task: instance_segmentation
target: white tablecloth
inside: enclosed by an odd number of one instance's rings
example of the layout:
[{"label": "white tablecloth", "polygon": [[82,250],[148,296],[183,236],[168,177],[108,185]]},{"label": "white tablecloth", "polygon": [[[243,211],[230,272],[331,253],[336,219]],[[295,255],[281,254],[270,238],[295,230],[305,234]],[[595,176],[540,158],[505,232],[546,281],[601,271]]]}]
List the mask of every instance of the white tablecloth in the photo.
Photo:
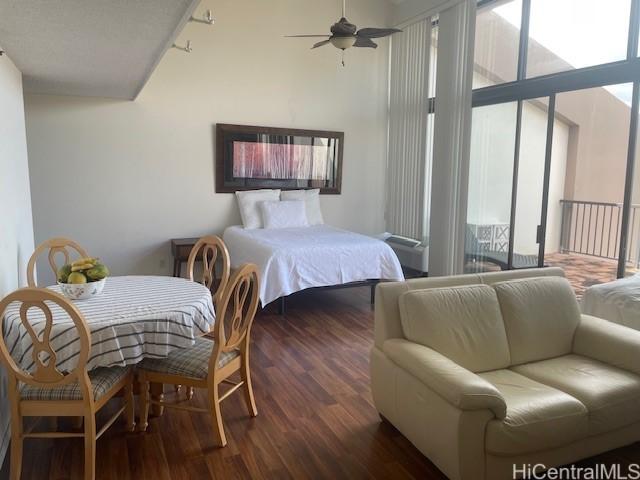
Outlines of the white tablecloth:
[{"label": "white tablecloth", "polygon": [[586,290],[583,296],[582,303],[582,311],[586,314],[598,317],[636,329],[640,331],[640,274],[630,277],[612,282],[591,287]]},{"label": "white tablecloth", "polygon": [[[189,347],[194,344],[196,338],[209,331],[216,319],[210,291],[201,284],[174,277],[144,276],[108,277],[103,293],[93,298],[74,302],[84,316],[90,330],[92,343],[88,364],[89,369],[104,366],[123,366],[137,363],[146,357],[166,357],[173,349]],[[51,338],[51,343],[57,355],[57,364],[59,371],[70,370],[75,366],[80,347],[74,324],[62,310],[54,306],[52,310],[54,322]],[[29,371],[33,368],[31,339],[19,318],[19,304],[11,304],[3,317],[3,334],[12,356],[22,367]],[[29,316],[35,331],[39,334],[44,327],[44,316],[39,309],[30,309]],[[59,286],[52,286],[51,289],[59,292]]]}]

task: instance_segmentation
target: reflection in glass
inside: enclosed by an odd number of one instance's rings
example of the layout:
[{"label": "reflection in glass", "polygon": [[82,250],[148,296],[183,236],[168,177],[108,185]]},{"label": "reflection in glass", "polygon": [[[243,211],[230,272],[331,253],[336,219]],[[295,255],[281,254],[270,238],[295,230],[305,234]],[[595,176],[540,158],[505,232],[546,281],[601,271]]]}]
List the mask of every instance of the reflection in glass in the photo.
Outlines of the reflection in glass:
[{"label": "reflection in glass", "polygon": [[[540,222],[542,209],[545,161],[548,114],[548,99],[544,98],[523,102],[520,141],[518,156],[519,162],[515,222],[513,268],[532,268],[538,266],[539,246],[537,235],[537,229]],[[565,161],[555,162],[555,167],[564,168]],[[556,189],[550,193],[552,198],[560,194]]]},{"label": "reflection in glass", "polygon": [[474,108],[472,114],[470,169],[466,240],[465,245],[465,271],[471,272],[506,268],[508,257],[508,245],[515,143],[517,103],[508,103]]},{"label": "reflection in glass", "polygon": [[513,0],[506,2],[496,2],[479,9],[477,13],[474,54],[474,64],[473,89],[516,80],[517,78],[518,48],[520,32],[520,21],[522,6],[521,0]]}]

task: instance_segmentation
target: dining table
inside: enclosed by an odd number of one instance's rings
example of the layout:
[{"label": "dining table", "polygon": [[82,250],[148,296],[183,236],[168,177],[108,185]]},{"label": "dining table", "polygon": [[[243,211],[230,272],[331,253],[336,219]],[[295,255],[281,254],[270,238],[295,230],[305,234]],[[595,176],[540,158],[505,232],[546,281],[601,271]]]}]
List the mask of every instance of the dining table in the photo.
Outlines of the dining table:
[{"label": "dining table", "polygon": [[[134,365],[146,358],[166,358],[173,350],[194,346],[196,338],[209,333],[215,322],[215,312],[211,292],[206,286],[186,279],[166,276],[114,276],[108,278],[102,293],[85,300],[74,300],[74,304],[83,315],[91,337],[91,348],[87,366],[88,371],[96,368]],[[75,367],[80,349],[80,343],[75,325],[62,309],[55,305],[50,305],[53,319],[50,340],[56,355],[56,365],[59,371],[71,371]],[[13,360],[28,372],[33,371],[34,363],[31,339],[20,319],[20,305],[14,304],[8,306],[2,319],[2,332]],[[34,309],[29,312],[29,321],[36,333],[40,334],[46,325],[44,314],[40,309]],[[158,397],[162,393],[162,385],[155,387],[152,392]],[[62,289],[57,285],[46,287],[60,293]]]}]

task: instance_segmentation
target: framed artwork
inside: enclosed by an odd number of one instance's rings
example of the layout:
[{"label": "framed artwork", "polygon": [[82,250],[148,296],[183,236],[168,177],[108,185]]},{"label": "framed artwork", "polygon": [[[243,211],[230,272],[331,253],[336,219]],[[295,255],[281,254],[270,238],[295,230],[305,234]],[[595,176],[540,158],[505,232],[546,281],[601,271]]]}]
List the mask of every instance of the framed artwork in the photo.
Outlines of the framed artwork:
[{"label": "framed artwork", "polygon": [[344,133],[340,132],[291,129],[223,124],[216,124],[216,193],[232,193],[239,190],[249,190],[266,188],[291,189],[318,188],[322,194],[341,194],[342,159],[344,139]]}]

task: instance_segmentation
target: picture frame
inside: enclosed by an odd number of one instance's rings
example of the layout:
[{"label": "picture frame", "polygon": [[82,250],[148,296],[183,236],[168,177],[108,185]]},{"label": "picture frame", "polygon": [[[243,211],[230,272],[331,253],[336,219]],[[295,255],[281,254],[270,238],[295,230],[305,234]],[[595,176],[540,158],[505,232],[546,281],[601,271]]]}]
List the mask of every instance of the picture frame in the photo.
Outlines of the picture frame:
[{"label": "picture frame", "polygon": [[296,129],[228,124],[216,124],[216,153],[215,168],[217,193],[233,193],[237,191],[269,188],[285,190],[319,188],[321,194],[340,194],[341,190],[344,132]]}]

